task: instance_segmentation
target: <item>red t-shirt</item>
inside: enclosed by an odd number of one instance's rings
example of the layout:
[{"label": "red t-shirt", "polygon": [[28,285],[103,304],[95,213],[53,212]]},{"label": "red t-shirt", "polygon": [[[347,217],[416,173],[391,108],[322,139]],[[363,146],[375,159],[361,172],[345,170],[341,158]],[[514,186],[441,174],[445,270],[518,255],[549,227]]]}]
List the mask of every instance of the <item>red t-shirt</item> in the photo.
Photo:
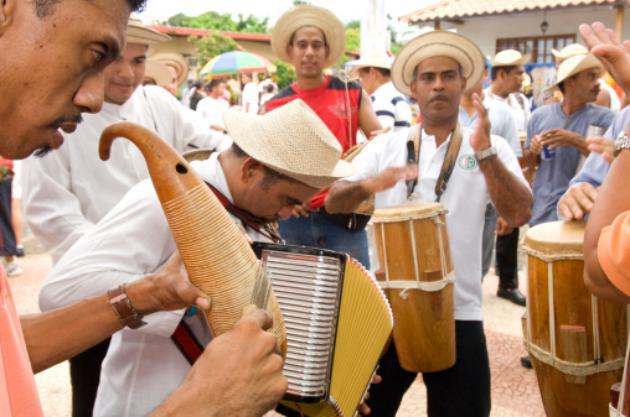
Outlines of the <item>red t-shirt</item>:
[{"label": "red t-shirt", "polygon": [[[304,101],[320,118],[335,136],[341,145],[344,153],[350,148],[356,144],[356,138],[359,120],[359,107],[361,99],[362,88],[358,83],[352,82],[346,83],[335,76],[326,76],[324,83],[320,86],[312,89],[299,89],[295,83],[279,92],[276,96],[265,103],[265,112],[271,111],[288,103],[298,98]],[[324,190],[311,200],[311,208],[316,209],[323,206],[328,190]]]}]

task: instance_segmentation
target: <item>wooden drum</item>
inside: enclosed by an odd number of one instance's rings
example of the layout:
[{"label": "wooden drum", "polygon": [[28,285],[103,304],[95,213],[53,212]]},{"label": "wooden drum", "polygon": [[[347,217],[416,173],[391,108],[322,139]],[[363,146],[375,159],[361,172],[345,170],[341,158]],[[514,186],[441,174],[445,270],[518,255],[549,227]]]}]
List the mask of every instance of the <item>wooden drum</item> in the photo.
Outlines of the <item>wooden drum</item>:
[{"label": "wooden drum", "polygon": [[445,221],[445,210],[441,204],[431,203],[422,205],[408,205],[375,210],[372,218],[380,269],[376,274],[389,299],[394,315],[394,328],[393,335],[399,361],[402,368],[414,372],[433,372],[449,368],[454,365],[456,357],[455,340],[455,326],[453,308],[453,280],[454,274],[450,253]]},{"label": "wooden drum", "polygon": [[525,343],[535,369],[546,415],[550,417],[565,417],[608,416],[609,390],[612,384],[620,380],[624,361],[627,331],[627,309],[625,305],[599,299],[588,291],[583,280],[583,246],[584,222],[552,222],[533,227],[526,233],[524,248],[528,255],[528,290],[527,323],[524,335]]}]

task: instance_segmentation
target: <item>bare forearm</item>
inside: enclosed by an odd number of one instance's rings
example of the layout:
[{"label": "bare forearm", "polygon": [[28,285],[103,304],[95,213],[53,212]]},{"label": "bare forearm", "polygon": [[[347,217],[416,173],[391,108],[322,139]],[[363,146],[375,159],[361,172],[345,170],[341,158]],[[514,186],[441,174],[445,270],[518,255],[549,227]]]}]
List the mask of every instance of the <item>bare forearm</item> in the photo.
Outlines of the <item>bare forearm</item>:
[{"label": "bare forearm", "polygon": [[573,145],[582,155],[587,156],[590,152],[588,148],[588,144],[585,139],[586,138],[580,136],[580,137],[576,138]]},{"label": "bare forearm", "polygon": [[44,313],[22,316],[21,323],[29,355],[33,369],[36,373],[76,355],[107,338],[123,327],[117,314],[107,300],[107,295],[91,298],[73,305]]},{"label": "bare forearm", "polygon": [[371,194],[364,185],[365,180],[356,182],[340,181],[336,182],[331,188],[325,202],[325,208],[327,212],[332,214],[343,213],[352,213],[361,203],[369,198]]},{"label": "bare forearm", "polygon": [[517,227],[526,223],[531,218],[531,208],[533,200],[531,193],[525,184],[521,181],[504,166],[497,156],[493,156],[482,160],[479,164],[480,168],[485,178],[489,195],[500,216],[512,227]]}]

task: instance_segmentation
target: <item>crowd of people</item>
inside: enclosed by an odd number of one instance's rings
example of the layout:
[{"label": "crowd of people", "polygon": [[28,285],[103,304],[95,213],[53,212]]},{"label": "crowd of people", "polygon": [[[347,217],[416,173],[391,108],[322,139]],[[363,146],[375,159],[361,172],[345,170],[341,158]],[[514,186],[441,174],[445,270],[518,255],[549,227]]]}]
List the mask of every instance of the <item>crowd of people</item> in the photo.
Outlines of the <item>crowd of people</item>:
[{"label": "crowd of people", "polygon": [[[348,253],[369,269],[371,263],[367,227],[371,215],[358,208],[372,198],[376,209],[411,203],[440,202],[447,210],[447,230],[454,270],[456,365],[441,371],[424,373],[428,416],[489,416],[491,407],[490,368],[482,315],[482,279],[488,272],[496,245],[497,295],[520,306],[527,305],[518,283],[519,227],[563,219],[580,220],[589,216],[585,241],[585,283],[595,294],[628,303],[630,295],[628,263],[630,192],[622,185],[630,167],[627,108],[615,109],[614,90],[601,102],[601,81],[605,71],[630,98],[630,48],[599,23],[579,27],[587,47],[570,45],[555,53],[558,67],[554,99],[533,111],[522,87],[528,56],[516,50],[502,50],[488,61],[474,41],[457,33],[435,30],[414,38],[392,59],[385,54],[362,57],[351,70],[356,80],[324,72],[338,61],[345,48],[343,23],[328,9],[307,5],[294,6],[279,17],[272,34],[272,52],[295,68],[296,81],[278,92],[270,79],[256,85],[251,74],[241,73],[242,97],[239,109],[231,109],[224,78],[192,84],[180,103],[173,94],[185,80],[186,69],[175,56],[147,57],[149,46],[165,40],[165,36],[128,16],[145,5],[143,0],[73,0],[0,1],[0,45],[6,53],[0,60],[0,90],[7,99],[0,106],[1,133],[0,220],[4,261],[0,279],[0,416],[43,417],[32,374],[69,358],[73,393],[72,416],[261,416],[274,409],[288,388],[279,347],[270,329],[271,314],[258,308],[244,315],[230,332],[213,337],[203,315],[214,302],[190,284],[140,151],[128,142],[116,142],[107,163],[98,159],[98,137],[112,122],[129,121],[150,129],[180,153],[209,152],[191,165],[251,240],[318,247]],[[20,256],[19,235],[5,229],[12,223],[11,180],[17,172],[10,160],[27,158],[20,170],[25,221],[55,262],[38,296],[42,313],[18,317],[6,276],[16,276],[14,256]],[[401,368],[393,341],[382,357],[369,396],[358,408],[360,415],[395,416],[403,395],[418,375]],[[171,337],[183,327],[204,351],[195,361],[185,356]],[[53,54],[59,64],[39,65]],[[351,163],[342,156],[359,148]],[[413,118],[410,103],[418,105],[419,117]],[[284,416],[300,415],[282,408]]]}]

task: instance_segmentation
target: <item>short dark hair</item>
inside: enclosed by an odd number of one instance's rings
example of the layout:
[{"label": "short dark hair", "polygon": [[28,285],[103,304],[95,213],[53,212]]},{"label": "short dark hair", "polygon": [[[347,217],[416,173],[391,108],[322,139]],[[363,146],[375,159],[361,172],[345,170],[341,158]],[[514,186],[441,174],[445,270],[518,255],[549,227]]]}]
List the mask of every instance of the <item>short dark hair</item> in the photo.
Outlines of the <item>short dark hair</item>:
[{"label": "short dark hair", "polygon": [[327,40],[326,35],[322,29],[316,26],[312,25],[306,25],[297,29],[292,33],[287,45],[287,46],[292,45],[293,45],[295,39],[295,35],[298,30],[303,28],[306,27],[311,27],[316,29],[320,31],[322,35],[324,42],[325,47],[329,47],[328,41]]},{"label": "short dark hair", "polygon": [[491,78],[493,81],[497,79],[500,71],[502,71],[508,74],[512,71],[518,67],[516,66],[493,66],[491,69]]},{"label": "short dark hair", "polygon": [[[413,82],[417,81],[418,73],[418,65],[421,63],[418,63],[414,68],[412,74],[412,78],[411,82],[413,83]],[[460,64],[462,63],[457,62],[458,68],[458,73],[461,78],[465,79],[464,70],[462,65]]]},{"label": "short dark hair", "polygon": [[[55,6],[63,0],[34,0],[37,17],[42,18],[53,14],[55,10]],[[132,12],[138,12],[143,10],[146,4],[146,0],[127,0],[129,6]]]},{"label": "short dark hair", "polygon": [[359,70],[359,72],[366,73],[368,72],[370,68],[371,68],[377,71],[384,77],[389,77],[391,76],[391,72],[389,69],[377,67],[361,67]]},{"label": "short dark hair", "polygon": [[[261,164],[265,171],[265,173],[260,185],[263,190],[267,190],[269,186],[281,180],[285,180],[295,182],[297,182],[297,180],[271,169],[263,164]],[[239,158],[245,158],[252,157],[248,154],[234,142],[233,142],[229,151]]]},{"label": "short dark hair", "polygon": [[560,82],[557,86],[560,91],[564,94],[565,92],[565,88],[564,81],[562,82]]}]

